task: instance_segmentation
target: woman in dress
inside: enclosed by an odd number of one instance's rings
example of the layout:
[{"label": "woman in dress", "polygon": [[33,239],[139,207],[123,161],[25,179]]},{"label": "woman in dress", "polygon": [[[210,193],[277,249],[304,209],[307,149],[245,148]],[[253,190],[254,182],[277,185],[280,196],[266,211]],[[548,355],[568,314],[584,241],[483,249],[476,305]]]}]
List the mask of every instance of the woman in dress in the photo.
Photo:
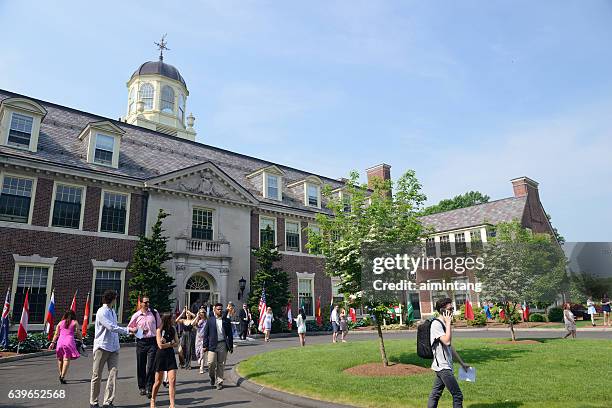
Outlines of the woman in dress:
[{"label": "woman in dress", "polygon": [[595,304],[591,295],[587,300],[587,309],[588,307],[587,313],[590,314],[592,325],[594,327],[596,326],[595,321],[595,317],[596,311]]},{"label": "woman in dress", "polygon": [[298,336],[300,341],[300,344],[302,347],[305,346],[306,323],[306,316],[303,308],[299,308],[298,315],[297,320],[296,318]]},{"label": "woman in dress", "polygon": [[265,338],[265,342],[269,342],[270,340],[270,334],[272,327],[272,322],[274,319],[271,307],[268,307],[265,316],[264,314],[264,319],[263,323]]},{"label": "woman in dress", "polygon": [[602,309],[604,320],[604,326],[609,326],[611,325],[610,321],[611,303],[607,293],[603,295],[602,300]]},{"label": "woman in dress", "polygon": [[196,315],[189,311],[186,305],[182,312],[176,320],[177,323],[182,325],[183,332],[180,339],[179,356],[181,368],[191,369],[192,352],[193,344],[193,323],[196,317]]},{"label": "woman in dress", "polygon": [[196,317],[193,325],[196,329],[196,333],[195,352],[198,363],[200,367],[199,371],[200,375],[204,373],[204,368],[206,364],[206,354],[203,350],[203,345],[204,331],[206,327],[207,321],[206,310],[204,307],[200,307]]},{"label": "woman in dress", "polygon": [[340,322],[339,326],[341,333],[341,339],[344,344],[346,341],[346,337],[348,333],[348,322],[346,312],[344,308],[342,308],[340,314]]},{"label": "woman in dress", "polygon": [[58,361],[59,381],[63,384],[67,383],[65,379],[68,369],[71,360],[76,359],[80,356],[76,346],[75,336],[82,342],[82,335],[76,317],[75,312],[71,310],[67,310],[58,324],[52,341],[48,349],[52,350],[55,346],[56,352],[56,356]]},{"label": "woman in dress", "polygon": [[174,314],[170,313],[166,313],[161,317],[162,325],[156,329],[156,338],[158,349],[156,353],[154,365],[155,369],[155,382],[152,389],[152,396],[150,402],[150,407],[155,408],[155,400],[163,379],[165,370],[168,374],[170,408],[175,408],[175,399],[176,377],[177,366],[174,348],[178,346],[179,340],[175,329]]},{"label": "woman in dress", "polygon": [[570,309],[570,304],[566,302],[563,306],[563,312],[565,327],[568,332],[563,338],[566,338],[571,335],[574,339],[576,336],[576,328],[575,319],[573,314]]}]

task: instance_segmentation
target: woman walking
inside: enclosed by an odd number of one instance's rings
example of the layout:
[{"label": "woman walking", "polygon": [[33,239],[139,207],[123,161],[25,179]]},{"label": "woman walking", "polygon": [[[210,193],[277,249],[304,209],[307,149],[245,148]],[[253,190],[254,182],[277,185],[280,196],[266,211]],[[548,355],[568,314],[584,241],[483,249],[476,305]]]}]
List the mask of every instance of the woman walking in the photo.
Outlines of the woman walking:
[{"label": "woman walking", "polygon": [[605,293],[602,298],[602,309],[604,320],[604,326],[609,326],[611,325],[610,321],[611,303],[607,293]]},{"label": "woman walking", "polygon": [[272,322],[274,319],[271,307],[268,307],[265,315],[264,316],[263,326],[264,328],[265,342],[269,342],[270,340],[270,334],[272,327]]},{"label": "woman walking", "polygon": [[203,350],[203,343],[204,331],[206,327],[207,321],[206,310],[203,306],[199,310],[194,322],[194,326],[196,330],[195,352],[199,367],[199,373],[202,374],[204,373],[204,368],[206,364],[206,354]]},{"label": "woman walking", "polygon": [[193,323],[196,317],[196,315],[189,311],[186,305],[182,312],[176,320],[176,322],[182,325],[183,331],[180,341],[179,356],[181,368],[190,370],[191,366],[193,342]]},{"label": "woman walking", "polygon": [[345,309],[343,308],[342,308],[340,313],[339,324],[339,328],[341,332],[341,341],[346,344],[346,337],[348,333],[348,322]]},{"label": "woman walking", "polygon": [[588,307],[587,313],[590,314],[592,325],[594,327],[596,326],[595,322],[594,318],[595,319],[596,310],[594,300],[593,302],[592,296],[589,296],[588,300],[587,298],[587,309]]},{"label": "woman walking", "polygon": [[76,320],[75,312],[71,310],[67,310],[64,314],[61,321],[58,324],[53,339],[49,348],[51,351],[55,346],[58,363],[59,379],[60,383],[65,384],[67,383],[65,379],[71,360],[76,359],[80,356],[76,346],[75,336],[82,342],[82,335],[77,321]]},{"label": "woman walking", "polygon": [[299,308],[298,315],[297,320],[296,318],[298,336],[300,341],[300,344],[302,347],[305,346],[306,323],[306,316],[303,308]]},{"label": "woman walking", "polygon": [[575,318],[573,314],[570,309],[570,303],[565,303],[563,306],[563,312],[565,327],[568,332],[563,338],[566,338],[571,335],[572,338],[576,338],[576,329]]},{"label": "woman walking", "polygon": [[155,365],[155,382],[152,389],[152,396],[150,402],[150,407],[155,408],[155,400],[163,380],[165,370],[168,374],[170,408],[175,408],[175,402],[176,378],[177,365],[174,350],[174,348],[178,346],[179,340],[175,329],[174,314],[170,313],[163,314],[161,327],[158,327],[156,331],[156,338],[158,349],[156,353],[154,367]]}]

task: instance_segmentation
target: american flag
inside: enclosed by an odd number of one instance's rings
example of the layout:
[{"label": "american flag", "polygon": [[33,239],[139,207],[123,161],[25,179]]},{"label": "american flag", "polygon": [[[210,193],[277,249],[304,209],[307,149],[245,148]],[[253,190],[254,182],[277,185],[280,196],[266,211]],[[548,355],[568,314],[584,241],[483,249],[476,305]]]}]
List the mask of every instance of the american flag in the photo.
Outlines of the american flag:
[{"label": "american flag", "polygon": [[10,287],[7,292],[3,308],[1,321],[0,332],[0,344],[4,349],[8,348],[9,344],[8,336],[9,330],[9,323],[10,301]]},{"label": "american flag", "polygon": [[259,315],[258,330],[261,332],[265,331],[264,330],[264,320],[267,308],[266,301],[265,288],[262,288],[262,292],[258,307]]}]

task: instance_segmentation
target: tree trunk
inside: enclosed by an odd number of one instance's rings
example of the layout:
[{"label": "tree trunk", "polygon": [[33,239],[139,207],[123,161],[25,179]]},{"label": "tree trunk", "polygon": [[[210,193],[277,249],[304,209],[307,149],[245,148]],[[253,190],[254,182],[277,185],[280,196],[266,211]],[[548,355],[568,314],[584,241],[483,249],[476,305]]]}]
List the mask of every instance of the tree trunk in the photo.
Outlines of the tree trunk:
[{"label": "tree trunk", "polygon": [[380,319],[377,319],[377,330],[379,338],[379,346],[383,363],[383,366],[388,366],[388,360],[386,354],[381,326],[380,321]]},{"label": "tree trunk", "polygon": [[512,341],[516,341],[516,337],[514,329],[512,320],[510,318],[510,325],[511,337]]},{"label": "tree trunk", "polygon": [[513,307],[511,312],[509,303],[506,303],[506,310],[507,318],[509,322],[511,334],[511,339],[513,342],[516,341],[516,337],[514,329],[514,327],[512,319],[513,314],[516,309],[516,303]]}]

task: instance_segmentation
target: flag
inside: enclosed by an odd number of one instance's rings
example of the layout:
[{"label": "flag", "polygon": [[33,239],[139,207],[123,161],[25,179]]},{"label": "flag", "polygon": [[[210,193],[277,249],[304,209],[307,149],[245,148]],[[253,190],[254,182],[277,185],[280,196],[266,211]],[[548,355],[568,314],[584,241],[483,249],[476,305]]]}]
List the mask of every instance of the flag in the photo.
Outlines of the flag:
[{"label": "flag", "polygon": [[474,320],[474,314],[472,306],[470,301],[467,298],[465,305],[465,313],[464,313],[466,321],[467,320]]},{"label": "flag", "polygon": [[525,302],[524,301],[523,308],[523,320],[526,322],[530,321],[529,320],[529,308],[527,303]]},{"label": "flag", "polygon": [[292,328],[292,320],[293,322],[291,306],[291,302],[289,299],[287,306],[287,313],[288,325],[288,329],[291,330]]},{"label": "flag", "polygon": [[26,292],[24,303],[19,326],[18,331],[18,338],[19,342],[25,341],[27,337],[28,324],[29,314],[29,288]]},{"label": "flag", "polygon": [[261,332],[265,331],[264,330],[264,319],[266,312],[267,308],[266,301],[265,288],[262,288],[262,291],[258,307],[259,314],[258,329]]},{"label": "flag", "polygon": [[354,324],[356,321],[356,312],[354,308],[350,308],[349,310],[349,314],[352,321]]},{"label": "flag", "polygon": [[175,318],[178,318],[180,314],[180,311],[179,302],[177,298],[175,305]]},{"label": "flag", "polygon": [[321,302],[320,295],[319,295],[316,302],[316,313],[315,311],[317,325],[320,326],[322,326],[321,306]]},{"label": "flag", "polygon": [[76,313],[76,298],[78,291],[79,290],[77,290],[74,295],[73,298],[70,309],[74,312]]},{"label": "flag", "polygon": [[499,312],[499,315],[501,320],[505,320],[506,316],[505,317],[505,312],[503,308],[501,308]]},{"label": "flag", "polygon": [[137,304],[137,310],[140,310],[141,306],[141,300],[140,295],[138,295]]},{"label": "flag", "polygon": [[49,305],[45,320],[46,325],[45,328],[47,335],[48,340],[52,340],[54,332],[54,317],[55,311],[54,290],[52,292]]},{"label": "flag", "polygon": [[414,320],[414,309],[411,302],[409,302],[407,303],[406,314],[406,319],[409,323],[410,322]]},{"label": "flag", "polygon": [[86,301],[86,303],[83,320],[82,329],[82,336],[86,338],[90,309],[90,294],[88,293]]},{"label": "flag", "polygon": [[0,346],[5,349],[8,348],[9,344],[8,338],[9,332],[9,323],[10,301],[10,286],[7,290],[7,292],[2,313],[0,331]]},{"label": "flag", "polygon": [[490,306],[485,304],[484,309],[486,316],[487,319],[493,319],[493,317],[491,313]]}]

